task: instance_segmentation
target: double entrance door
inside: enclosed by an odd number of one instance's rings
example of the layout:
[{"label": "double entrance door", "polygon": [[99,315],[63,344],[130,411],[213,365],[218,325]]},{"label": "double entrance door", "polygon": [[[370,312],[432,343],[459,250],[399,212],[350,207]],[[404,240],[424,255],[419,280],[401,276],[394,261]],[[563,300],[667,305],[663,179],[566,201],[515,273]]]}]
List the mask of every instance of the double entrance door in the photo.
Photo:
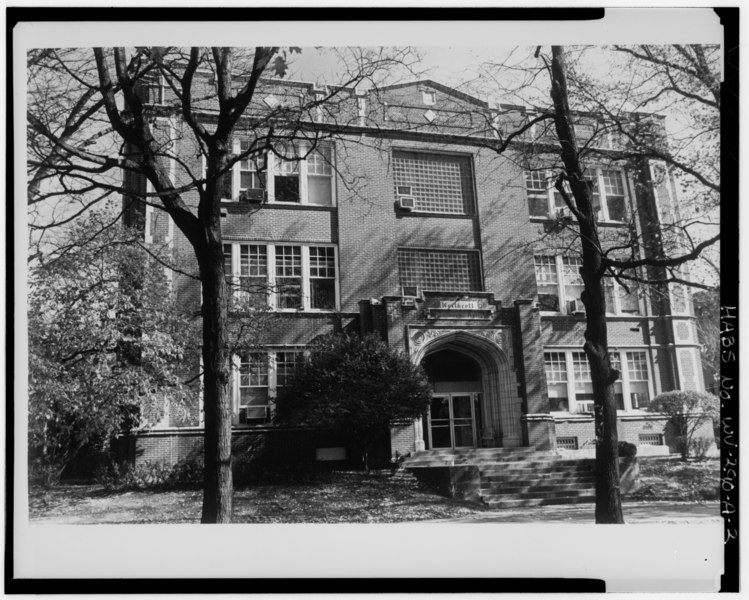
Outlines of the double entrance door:
[{"label": "double entrance door", "polygon": [[452,393],[450,394],[436,394],[432,397],[428,419],[429,448],[451,448],[476,447],[476,418],[479,393]]}]

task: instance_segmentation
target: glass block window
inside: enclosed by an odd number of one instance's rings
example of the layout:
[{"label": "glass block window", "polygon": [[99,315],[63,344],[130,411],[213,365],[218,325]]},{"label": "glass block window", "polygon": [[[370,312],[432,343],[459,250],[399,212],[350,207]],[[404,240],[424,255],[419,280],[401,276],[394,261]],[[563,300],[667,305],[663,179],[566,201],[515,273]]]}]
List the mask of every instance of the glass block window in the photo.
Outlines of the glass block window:
[{"label": "glass block window", "polygon": [[310,284],[311,308],[322,309],[331,309],[335,308],[335,252],[333,247],[315,247],[313,246],[309,248],[309,269]]},{"label": "glass block window", "polygon": [[479,262],[479,255],[477,251],[424,250],[421,249],[398,249],[398,263],[401,286],[419,286],[422,290],[437,291],[482,291],[482,287]]},{"label": "glass block window", "polygon": [[276,303],[278,308],[291,309],[298,309],[302,307],[302,259],[300,246],[275,246],[276,286]]},{"label": "glass block window", "polygon": [[281,387],[285,386],[293,374],[296,367],[303,358],[303,353],[298,351],[285,351],[281,352],[276,352],[276,386]]},{"label": "glass block window", "polygon": [[393,151],[393,167],[396,190],[401,186],[409,186],[414,199],[415,210],[419,211],[452,214],[473,214],[474,198],[470,157],[464,157],[416,152]]}]

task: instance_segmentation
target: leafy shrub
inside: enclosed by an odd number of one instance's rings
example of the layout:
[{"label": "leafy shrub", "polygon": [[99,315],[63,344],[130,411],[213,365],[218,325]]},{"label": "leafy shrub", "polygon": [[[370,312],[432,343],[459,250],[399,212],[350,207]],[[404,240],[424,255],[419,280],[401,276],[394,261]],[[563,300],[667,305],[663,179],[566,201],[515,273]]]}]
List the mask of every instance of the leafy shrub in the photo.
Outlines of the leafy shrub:
[{"label": "leafy shrub", "polygon": [[677,391],[664,392],[655,397],[648,408],[649,411],[664,414],[670,417],[670,423],[675,433],[674,441],[684,460],[688,458],[690,451],[693,447],[693,440],[704,423],[710,422],[714,424],[719,418],[719,399],[714,394],[692,391]]},{"label": "leafy shrub", "polygon": [[135,466],[130,463],[119,463],[113,462],[96,469],[95,480],[106,489],[112,491],[154,489],[163,490],[193,488],[203,485],[203,465],[201,461],[193,460],[186,460],[173,465],[164,462],[148,461]]},{"label": "leafy shrub", "polygon": [[32,486],[53,487],[59,483],[62,469],[59,464],[37,459],[38,460],[31,460],[29,466],[29,484]]},{"label": "leafy shrub", "polygon": [[317,473],[317,465],[313,463],[289,460],[285,461],[272,459],[266,455],[257,455],[243,454],[233,457],[233,478],[235,487],[240,488],[255,484],[278,483],[299,483],[312,481]]},{"label": "leafy shrub", "polygon": [[374,333],[361,337],[353,335],[337,334],[320,337],[313,345],[309,356],[299,365],[276,400],[275,422],[282,425],[304,425],[328,429],[344,435],[360,451],[364,467],[369,471],[371,455],[378,441],[386,435],[391,427],[420,417],[426,412],[432,392],[423,369],[410,361],[404,354],[389,346]]},{"label": "leafy shrub", "polygon": [[635,457],[637,454],[637,446],[629,442],[623,441],[618,441],[618,455],[620,458],[629,457]]},{"label": "leafy shrub", "polygon": [[713,441],[703,437],[690,440],[690,445],[689,447],[692,454],[697,460],[704,460],[707,456],[708,452],[716,446]]}]

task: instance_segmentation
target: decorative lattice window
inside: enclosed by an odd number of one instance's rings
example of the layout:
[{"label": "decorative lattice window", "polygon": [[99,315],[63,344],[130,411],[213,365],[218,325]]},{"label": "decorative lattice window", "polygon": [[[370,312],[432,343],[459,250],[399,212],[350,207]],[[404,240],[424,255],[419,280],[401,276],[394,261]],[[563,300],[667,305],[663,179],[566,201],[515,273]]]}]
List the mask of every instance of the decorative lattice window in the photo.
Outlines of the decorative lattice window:
[{"label": "decorative lattice window", "polygon": [[575,436],[570,436],[566,437],[557,437],[556,440],[558,448],[563,449],[568,449],[573,450],[578,449],[578,438]]},{"label": "decorative lattice window", "polygon": [[410,187],[416,211],[433,212],[451,214],[473,214],[474,208],[471,161],[470,157],[464,157],[416,152],[397,151],[393,152],[393,164],[396,192],[398,187]]},{"label": "decorative lattice window", "polygon": [[479,255],[477,251],[426,250],[419,249],[398,249],[398,262],[401,286],[419,286],[422,290],[437,291],[482,291],[479,261]]}]

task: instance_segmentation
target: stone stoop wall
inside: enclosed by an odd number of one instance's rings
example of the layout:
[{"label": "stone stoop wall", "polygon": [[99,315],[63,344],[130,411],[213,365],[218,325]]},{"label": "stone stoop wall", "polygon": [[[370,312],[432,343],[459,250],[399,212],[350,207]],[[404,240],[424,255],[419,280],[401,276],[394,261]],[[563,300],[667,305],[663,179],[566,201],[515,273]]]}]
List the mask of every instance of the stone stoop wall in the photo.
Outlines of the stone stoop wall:
[{"label": "stone stoop wall", "polygon": [[521,420],[525,445],[536,448],[538,450],[554,450],[556,446],[555,421],[550,415],[536,415],[532,416],[526,415],[522,415]]}]

